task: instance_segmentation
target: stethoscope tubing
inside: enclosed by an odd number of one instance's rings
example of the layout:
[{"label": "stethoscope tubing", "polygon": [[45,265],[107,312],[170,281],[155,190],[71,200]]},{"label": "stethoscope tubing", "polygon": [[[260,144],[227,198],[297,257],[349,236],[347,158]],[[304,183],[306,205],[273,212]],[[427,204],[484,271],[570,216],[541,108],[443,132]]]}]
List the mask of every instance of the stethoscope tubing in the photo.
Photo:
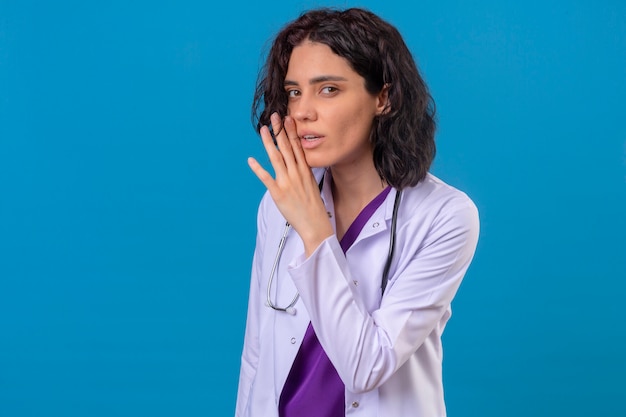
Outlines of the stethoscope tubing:
[{"label": "stethoscope tubing", "polygon": [[397,221],[397,214],[401,197],[401,190],[398,190],[396,194],[394,202],[394,206],[392,216],[391,231],[389,249],[387,258],[385,266],[383,272],[381,283],[381,295],[384,294],[388,281],[388,276],[391,265],[393,259],[395,248],[396,235]]},{"label": "stethoscope tubing", "polygon": [[266,305],[274,310],[287,312],[292,315],[295,314],[295,309],[293,308],[297,301],[299,297],[299,293],[297,293],[287,307],[282,308],[277,306],[272,303],[271,298],[271,288],[278,264],[285,246],[287,236],[291,227],[289,223],[290,222],[286,222],[279,244],[277,254],[274,260],[270,274],[267,288],[267,292]]}]

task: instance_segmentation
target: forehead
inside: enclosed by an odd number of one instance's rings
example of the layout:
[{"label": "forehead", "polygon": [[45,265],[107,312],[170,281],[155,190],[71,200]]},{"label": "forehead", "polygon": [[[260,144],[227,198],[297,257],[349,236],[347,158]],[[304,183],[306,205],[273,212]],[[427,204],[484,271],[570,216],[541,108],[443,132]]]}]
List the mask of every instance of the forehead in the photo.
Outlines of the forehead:
[{"label": "forehead", "polygon": [[334,53],[329,46],[322,43],[314,42],[307,40],[293,48],[289,61],[286,77],[286,79],[296,81],[304,81],[324,75],[342,76],[349,79],[356,78],[361,79],[360,75],[354,71],[346,59]]}]

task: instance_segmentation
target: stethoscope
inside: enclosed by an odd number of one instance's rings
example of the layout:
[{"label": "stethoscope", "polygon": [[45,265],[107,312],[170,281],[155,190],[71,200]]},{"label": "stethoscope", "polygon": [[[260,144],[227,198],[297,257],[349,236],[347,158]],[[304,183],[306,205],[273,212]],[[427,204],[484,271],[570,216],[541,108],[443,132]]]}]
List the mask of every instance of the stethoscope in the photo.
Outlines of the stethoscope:
[{"label": "stethoscope", "polygon": [[[275,310],[285,312],[291,315],[296,315],[295,305],[299,297],[298,291],[289,304],[285,307],[280,307],[274,304],[271,300],[271,288],[279,261],[283,252],[289,230],[291,229],[289,222],[286,222],[279,244],[277,253],[274,260],[270,274],[267,289],[266,305]],[[381,295],[384,294],[388,281],[388,276],[395,249],[397,214],[402,192],[399,189],[396,193],[392,215],[390,239],[388,254],[382,276],[381,285]],[[323,176],[319,184],[320,191],[322,189],[323,181]]]}]

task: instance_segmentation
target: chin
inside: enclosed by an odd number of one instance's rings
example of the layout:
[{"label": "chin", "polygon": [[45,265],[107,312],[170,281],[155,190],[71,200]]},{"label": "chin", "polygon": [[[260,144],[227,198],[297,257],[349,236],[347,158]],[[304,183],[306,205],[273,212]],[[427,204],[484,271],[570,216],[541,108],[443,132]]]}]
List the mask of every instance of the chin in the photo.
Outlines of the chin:
[{"label": "chin", "polygon": [[305,158],[308,165],[312,168],[325,168],[329,166],[329,161],[327,161],[322,158],[317,157],[309,155],[308,156],[305,151]]}]

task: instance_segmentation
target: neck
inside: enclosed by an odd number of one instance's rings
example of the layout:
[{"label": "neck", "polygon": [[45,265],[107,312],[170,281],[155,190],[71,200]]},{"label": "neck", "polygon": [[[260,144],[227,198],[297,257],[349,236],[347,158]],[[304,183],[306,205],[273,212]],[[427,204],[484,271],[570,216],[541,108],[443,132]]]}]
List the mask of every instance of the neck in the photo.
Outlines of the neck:
[{"label": "neck", "polygon": [[387,184],[381,180],[372,162],[370,167],[366,169],[357,169],[353,167],[346,169],[340,169],[337,167],[331,167],[332,181],[332,189],[335,212],[335,216],[336,232],[338,239],[342,239],[347,229],[352,223],[361,211],[385,188]]},{"label": "neck", "polygon": [[372,162],[371,166],[366,169],[337,169],[335,166],[330,169],[333,181],[332,186],[334,204],[341,207],[349,212],[359,212],[388,185],[381,179]]}]

